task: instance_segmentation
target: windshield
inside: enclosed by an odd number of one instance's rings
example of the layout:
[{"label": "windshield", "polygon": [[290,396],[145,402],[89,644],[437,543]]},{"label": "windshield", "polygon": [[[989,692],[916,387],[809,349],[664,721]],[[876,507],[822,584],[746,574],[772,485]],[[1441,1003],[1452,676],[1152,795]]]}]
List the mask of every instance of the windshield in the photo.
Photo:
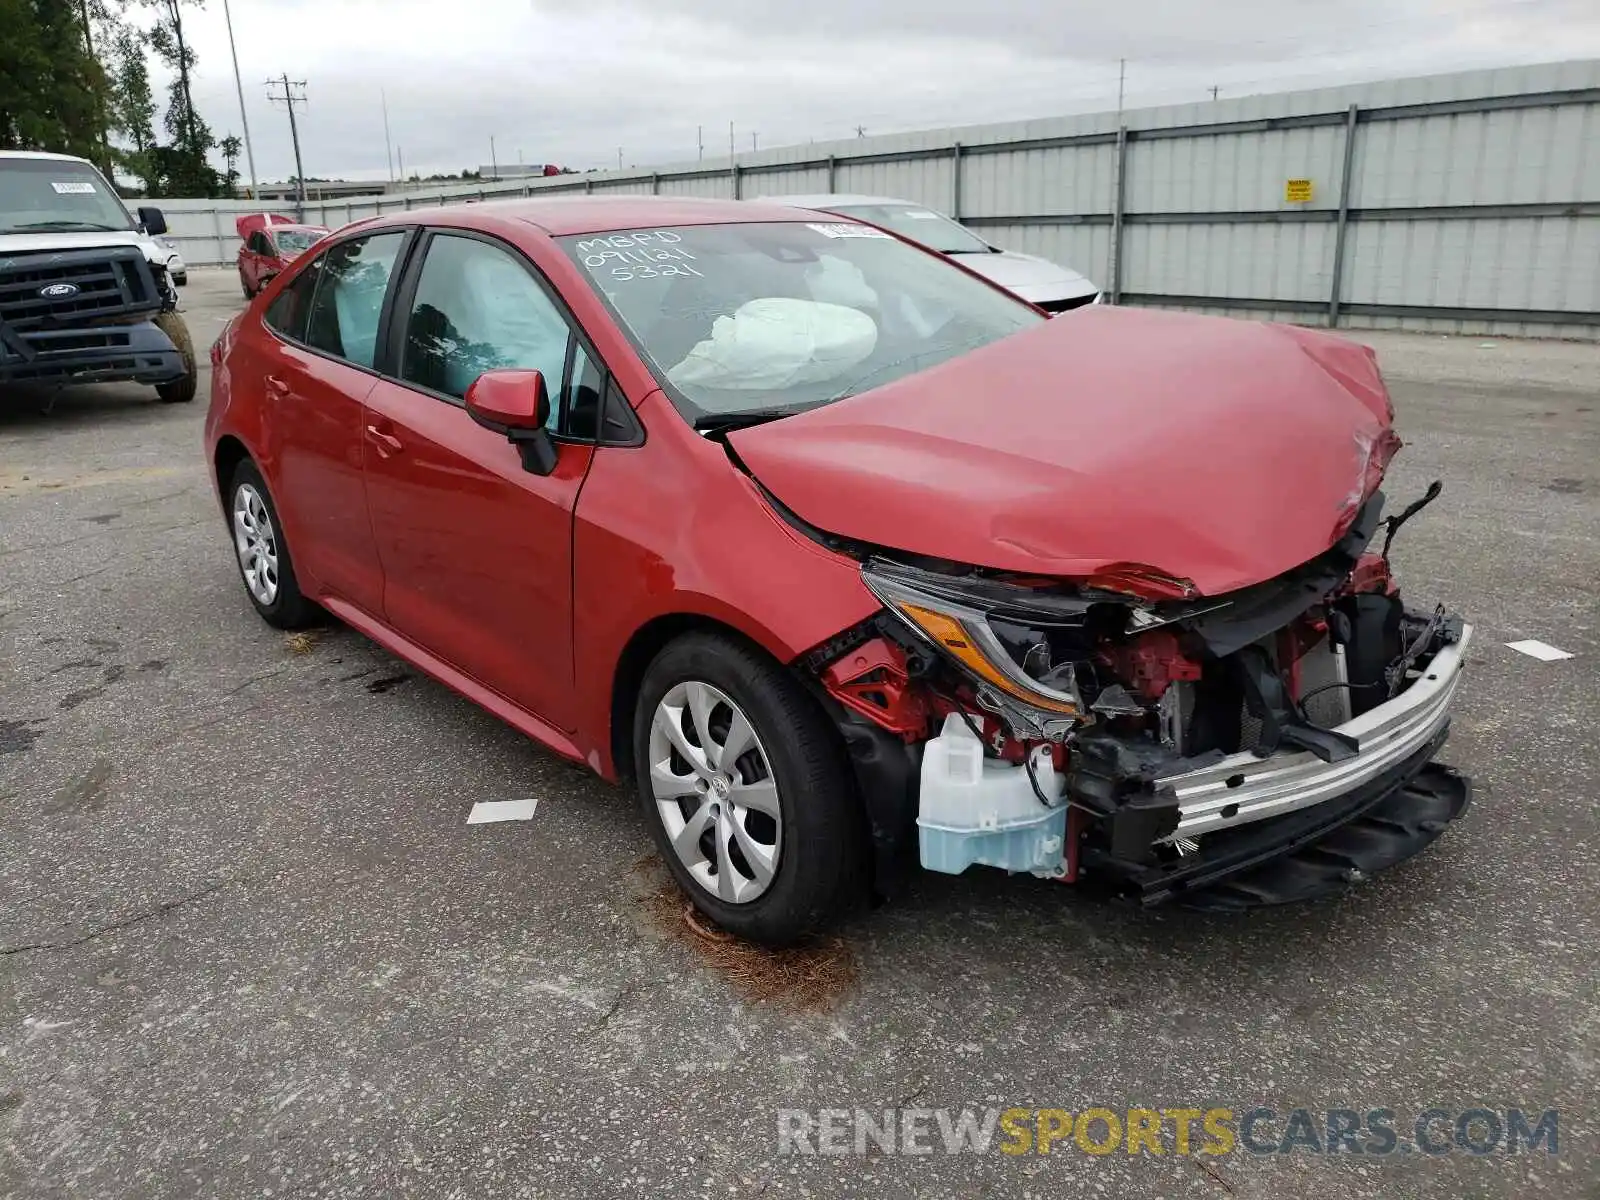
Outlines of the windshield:
[{"label": "windshield", "polygon": [[733,224],[644,229],[556,239],[606,299],[623,328],[687,418],[704,427],[734,419],[786,415],[891,382],[1046,320],[1029,306],[925,252],[862,224],[797,222]]},{"label": "windshield", "polygon": [[831,211],[890,229],[900,235],[941,253],[991,253],[991,247],[955,221],[933,210],[910,204],[830,205]]},{"label": "windshield", "polygon": [[280,256],[291,258],[300,254],[327,235],[328,230],[318,229],[282,229],[272,231]]},{"label": "windshield", "polygon": [[52,159],[17,159],[0,157],[0,233],[70,231],[124,231],[136,228],[128,212],[100,174],[87,163]]}]

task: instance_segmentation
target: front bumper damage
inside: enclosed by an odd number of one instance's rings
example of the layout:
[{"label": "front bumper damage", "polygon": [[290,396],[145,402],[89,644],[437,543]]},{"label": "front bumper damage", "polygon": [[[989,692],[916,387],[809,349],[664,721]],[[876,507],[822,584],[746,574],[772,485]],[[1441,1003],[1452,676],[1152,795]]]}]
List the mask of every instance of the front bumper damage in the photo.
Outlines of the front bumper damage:
[{"label": "front bumper damage", "polygon": [[23,385],[51,388],[67,384],[128,381],[161,385],[183,378],[189,368],[182,352],[156,322],[161,313],[176,310],[179,298],[163,267],[153,267],[137,246],[117,245],[79,250],[15,253],[0,261],[0,386]]},{"label": "front bumper damage", "polygon": [[[1173,899],[1256,869],[1272,859],[1305,851],[1341,828],[1381,808],[1390,828],[1339,848],[1321,847],[1322,870],[1301,867],[1296,882],[1274,884],[1277,901],[1304,898],[1309,892],[1355,881],[1413,855],[1467,808],[1471,789],[1466,779],[1430,761],[1446,739],[1452,703],[1461,683],[1471,626],[1462,626],[1458,640],[1437,647],[1413,682],[1393,698],[1332,729],[1352,744],[1354,753],[1330,762],[1310,750],[1281,750],[1262,756],[1250,751],[1195,760],[1142,752],[1112,737],[1081,739],[1067,787],[1053,786],[1054,774],[986,760],[982,773],[969,772],[971,787],[953,786],[948,761],[969,749],[975,739],[952,721],[929,745],[922,762],[919,818],[922,866],[956,874],[974,863],[1057,878],[1083,874],[1109,882],[1147,904]],[[1077,864],[1064,849],[1073,807],[1105,830]],[[1035,780],[1057,804],[1043,806],[1030,794]]]},{"label": "front bumper damage", "polygon": [[1308,751],[1278,752],[1263,759],[1245,751],[1193,769],[1180,762],[1163,769],[1151,782],[1175,803],[1178,814],[1177,827],[1167,840],[1192,839],[1215,831],[1284,815],[1356,792],[1377,781],[1399,782],[1405,765],[1421,750],[1441,743],[1448,724],[1450,707],[1461,682],[1465,651],[1473,628],[1464,625],[1460,640],[1437,650],[1425,673],[1393,699],[1333,729],[1354,743],[1354,756],[1328,763]]},{"label": "front bumper damage", "polygon": [[[1394,698],[1334,728],[1355,745],[1353,755],[1329,762],[1306,750],[1284,750],[1262,757],[1245,751],[1197,766],[1178,760],[1138,778],[1121,776],[1122,802],[1109,814],[1110,836],[1084,853],[1083,870],[1148,904],[1208,894],[1197,902],[1207,907],[1238,907],[1303,899],[1359,881],[1416,854],[1466,810],[1472,796],[1468,779],[1432,761],[1447,737],[1452,702],[1460,686],[1471,627],[1463,625],[1459,641],[1439,647],[1411,685]],[[1151,840],[1148,830],[1170,824],[1171,831]],[[1279,864],[1262,875],[1264,864]]]},{"label": "front bumper damage", "polygon": [[[1383,551],[1368,551],[1383,500],[1376,494],[1339,545],[1284,576],[1233,594],[1134,607],[1090,590],[1070,592],[941,570],[869,563],[868,581],[890,611],[852,638],[819,650],[812,665],[831,698],[852,710],[842,722],[866,799],[881,874],[914,823],[921,866],[950,874],[978,865],[1108,888],[1142,903],[1234,908],[1304,899],[1346,887],[1419,852],[1469,806],[1470,782],[1433,760],[1446,738],[1473,628],[1441,609],[1414,611],[1402,606]],[[1388,522],[1391,534],[1420,504]]]}]

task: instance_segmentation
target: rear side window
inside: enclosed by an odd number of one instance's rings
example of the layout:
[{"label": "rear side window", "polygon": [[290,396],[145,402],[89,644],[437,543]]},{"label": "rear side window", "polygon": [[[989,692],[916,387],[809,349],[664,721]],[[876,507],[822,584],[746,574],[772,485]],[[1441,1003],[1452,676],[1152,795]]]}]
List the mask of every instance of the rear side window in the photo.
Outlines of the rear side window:
[{"label": "rear side window", "polygon": [[321,257],[318,285],[309,310],[304,341],[313,348],[365,368],[374,365],[383,302],[405,234],[397,230],[338,244]]},{"label": "rear side window", "polygon": [[268,327],[295,341],[304,341],[308,315],[326,255],[314,260],[292,280],[267,308],[263,318]]}]

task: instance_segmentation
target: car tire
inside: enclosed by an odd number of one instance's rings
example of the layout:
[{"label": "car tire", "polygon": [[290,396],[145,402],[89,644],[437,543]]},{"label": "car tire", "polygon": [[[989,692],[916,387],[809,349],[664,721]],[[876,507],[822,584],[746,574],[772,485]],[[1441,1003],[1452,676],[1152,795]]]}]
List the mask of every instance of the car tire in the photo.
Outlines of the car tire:
[{"label": "car tire", "polygon": [[[868,838],[844,748],[822,708],[789,671],[756,648],[727,636],[694,632],[672,642],[660,652],[644,674],[635,711],[633,741],[638,798],[664,861],[697,908],[728,932],[769,945],[786,945],[826,929],[866,899]],[[735,754],[732,764],[721,761],[724,750]]]},{"label": "car tire", "polygon": [[245,459],[237,466],[228,485],[226,511],[229,531],[235,550],[235,559],[249,600],[263,620],[277,629],[293,630],[317,623],[321,610],[301,593],[286,539],[267,485],[253,461]]},{"label": "car tire", "polygon": [[175,285],[180,286],[186,286],[187,282],[187,276],[186,271],[171,273],[171,277]]},{"label": "car tire", "polygon": [[154,321],[155,325],[165,333],[181,355],[186,374],[173,382],[157,385],[156,389],[159,399],[164,403],[188,403],[195,399],[198,388],[198,370],[191,336],[184,320],[176,311],[160,313]]}]

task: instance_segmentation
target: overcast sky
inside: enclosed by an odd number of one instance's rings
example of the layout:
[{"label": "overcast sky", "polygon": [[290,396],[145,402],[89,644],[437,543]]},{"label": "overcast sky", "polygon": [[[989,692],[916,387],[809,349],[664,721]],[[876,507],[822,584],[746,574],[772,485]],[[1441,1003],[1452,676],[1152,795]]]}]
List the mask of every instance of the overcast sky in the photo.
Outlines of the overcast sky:
[{"label": "overcast sky", "polygon": [[[387,173],[381,95],[387,93],[391,137],[409,172],[455,171],[489,161],[492,135],[500,162],[556,162],[576,168],[630,166],[694,160],[699,126],[704,126],[705,156],[726,155],[730,120],[740,152],[749,152],[753,132],[763,147],[878,133],[1116,108],[1118,59],[1126,57],[1128,106],[1203,101],[1217,85],[1224,97],[1387,76],[1600,56],[1600,1],[1584,0],[453,0],[230,0],[258,174],[282,180],[294,170],[286,115],[266,101],[265,77],[284,72],[308,85],[300,132],[308,176],[382,179]],[[200,58],[195,103],[218,137],[241,130],[221,0],[186,15],[186,30]]]}]

